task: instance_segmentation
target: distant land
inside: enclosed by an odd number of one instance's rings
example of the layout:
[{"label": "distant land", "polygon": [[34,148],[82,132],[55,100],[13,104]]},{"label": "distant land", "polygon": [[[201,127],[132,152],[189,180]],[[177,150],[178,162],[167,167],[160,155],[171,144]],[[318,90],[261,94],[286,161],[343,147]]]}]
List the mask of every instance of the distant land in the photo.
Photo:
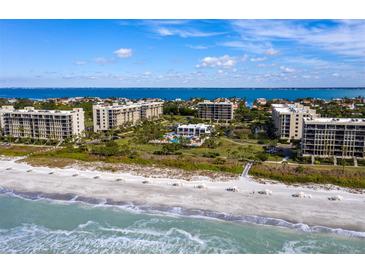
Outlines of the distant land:
[{"label": "distant land", "polygon": [[214,99],[220,97],[234,97],[245,98],[250,105],[256,98],[265,98],[269,99],[280,98],[291,100],[308,97],[326,99],[326,100],[336,98],[365,96],[365,87],[335,88],[337,87],[318,88],[314,87],[310,88],[299,88],[294,87],[288,88],[93,88],[89,87],[81,88],[45,88],[0,88],[0,97],[5,98],[24,98],[41,99],[67,97],[99,97],[103,98],[112,97],[124,97],[133,99],[146,98],[159,98],[167,100],[172,100],[177,98],[184,99],[188,99],[198,97],[209,99]]}]

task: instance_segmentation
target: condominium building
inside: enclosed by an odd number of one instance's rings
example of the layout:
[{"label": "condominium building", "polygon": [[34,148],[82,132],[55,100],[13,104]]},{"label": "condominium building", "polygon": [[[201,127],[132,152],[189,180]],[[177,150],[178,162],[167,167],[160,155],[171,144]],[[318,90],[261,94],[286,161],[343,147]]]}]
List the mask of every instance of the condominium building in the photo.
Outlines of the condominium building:
[{"label": "condominium building", "polygon": [[305,118],[303,122],[303,136],[301,146],[301,150],[302,156],[326,157],[349,158],[365,158],[365,119],[337,118]]},{"label": "condominium building", "polygon": [[176,135],[180,136],[191,137],[195,136],[208,135],[212,133],[212,126],[205,124],[188,124],[186,125],[179,125],[176,130]]},{"label": "condominium building", "polygon": [[309,108],[298,103],[293,104],[272,104],[272,116],[276,130],[276,135],[281,139],[283,139],[292,140],[290,139],[299,140],[302,138],[302,134],[303,118],[313,118],[318,117],[315,110]]},{"label": "condominium building", "polygon": [[233,119],[234,117],[234,110],[236,109],[236,105],[231,102],[228,101],[224,102],[220,102],[204,101],[199,103],[198,104],[198,118],[205,120],[225,121],[229,121]]},{"label": "condominium building", "polygon": [[3,106],[0,110],[0,127],[3,135],[18,138],[45,139],[61,140],[69,138],[73,138],[77,136],[81,136],[84,130],[84,112],[82,108],[75,108],[72,110],[38,110],[33,107],[26,107],[23,109],[14,109],[13,106]]},{"label": "condominium building", "polygon": [[103,104],[93,105],[93,116],[94,132],[103,131],[118,127],[129,123],[135,125],[139,120],[158,118],[163,112],[163,102],[138,102],[140,103],[126,104],[117,104],[107,105]]}]

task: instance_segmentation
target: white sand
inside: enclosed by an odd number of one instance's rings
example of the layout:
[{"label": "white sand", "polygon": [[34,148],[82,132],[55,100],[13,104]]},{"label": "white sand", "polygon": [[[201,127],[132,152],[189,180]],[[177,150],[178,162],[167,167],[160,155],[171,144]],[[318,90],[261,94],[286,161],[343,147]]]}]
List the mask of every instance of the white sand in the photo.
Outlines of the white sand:
[{"label": "white sand", "polygon": [[[276,218],[295,223],[303,223],[313,226],[324,226],[332,228],[340,228],[358,231],[365,231],[365,194],[355,194],[339,189],[334,190],[318,189],[311,189],[304,187],[294,187],[281,184],[261,184],[250,178],[245,178],[223,182],[212,181],[207,178],[202,178],[190,181],[185,181],[180,179],[158,178],[150,178],[124,173],[104,172],[71,168],[62,169],[43,167],[33,167],[23,163],[16,163],[14,159],[0,159],[0,187],[20,192],[40,192],[48,194],[72,194],[85,197],[101,199],[110,199],[116,202],[136,203],[156,207],[163,206],[207,210],[243,216],[248,216],[252,215]],[[306,194],[310,194],[312,198],[295,198],[291,195],[302,191]],[[340,201],[329,201],[328,197],[340,195],[344,198]],[[262,190],[272,191],[272,195],[263,195],[256,193]],[[240,192],[229,192],[224,189],[234,187],[238,188]],[[199,190],[195,186],[203,184],[207,187]],[[142,184],[143,181],[149,181],[149,184]],[[173,183],[179,183],[179,186],[172,186]]]}]

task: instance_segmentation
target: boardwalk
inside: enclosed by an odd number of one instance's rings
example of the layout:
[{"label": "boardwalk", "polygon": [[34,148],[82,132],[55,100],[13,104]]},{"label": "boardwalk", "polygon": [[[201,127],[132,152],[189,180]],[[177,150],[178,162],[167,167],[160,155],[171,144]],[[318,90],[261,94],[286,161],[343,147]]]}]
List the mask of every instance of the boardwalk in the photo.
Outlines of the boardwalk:
[{"label": "boardwalk", "polygon": [[241,175],[241,177],[247,177],[249,171],[252,166],[252,163],[250,162],[248,162],[245,166],[243,171]]}]

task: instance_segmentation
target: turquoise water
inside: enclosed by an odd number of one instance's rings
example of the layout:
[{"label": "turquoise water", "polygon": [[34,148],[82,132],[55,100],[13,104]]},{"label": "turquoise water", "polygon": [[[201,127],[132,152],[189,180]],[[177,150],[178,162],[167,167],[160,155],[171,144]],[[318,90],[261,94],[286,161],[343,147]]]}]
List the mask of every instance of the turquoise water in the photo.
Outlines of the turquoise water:
[{"label": "turquoise water", "polygon": [[268,99],[277,98],[282,98],[292,100],[307,97],[326,99],[345,97],[365,96],[365,88],[312,88],[308,89],[302,88],[298,89],[292,88],[259,88],[255,89],[245,88],[33,88],[29,89],[25,88],[0,88],[0,97],[11,98],[29,98],[40,99],[54,97],[96,96],[101,97],[112,97],[143,98],[150,97],[166,99],[173,99],[177,98],[188,99],[194,97],[200,97],[208,99],[213,99],[219,97],[234,97],[245,98],[251,104],[257,98],[263,97]]},{"label": "turquoise water", "polygon": [[102,206],[68,202],[58,202],[46,200],[29,200],[3,194],[0,197],[0,253],[365,253],[365,239],[342,236],[330,233],[311,233],[279,227],[230,222],[204,218],[190,218],[176,215],[156,214],[148,214],[135,209]]}]

